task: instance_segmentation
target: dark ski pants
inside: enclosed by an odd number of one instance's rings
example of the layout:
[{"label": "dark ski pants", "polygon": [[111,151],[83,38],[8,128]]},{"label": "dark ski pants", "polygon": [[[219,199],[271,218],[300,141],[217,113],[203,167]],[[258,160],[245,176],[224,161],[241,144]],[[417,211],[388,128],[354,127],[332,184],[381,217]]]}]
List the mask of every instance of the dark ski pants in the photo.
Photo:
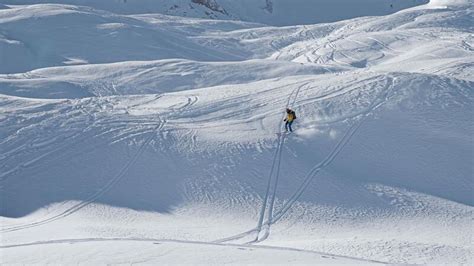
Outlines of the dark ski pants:
[{"label": "dark ski pants", "polygon": [[288,129],[291,133],[293,131],[292,129],[292,125],[293,121],[286,121],[285,126],[285,130],[288,131]]}]

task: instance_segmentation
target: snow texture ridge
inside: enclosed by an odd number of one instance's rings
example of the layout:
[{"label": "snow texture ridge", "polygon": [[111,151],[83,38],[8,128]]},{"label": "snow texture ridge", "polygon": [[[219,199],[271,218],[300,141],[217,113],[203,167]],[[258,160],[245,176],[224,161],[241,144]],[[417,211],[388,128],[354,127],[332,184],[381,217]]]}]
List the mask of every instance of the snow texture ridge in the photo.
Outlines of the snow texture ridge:
[{"label": "snow texture ridge", "polygon": [[428,3],[428,0],[360,0],[356,1],[348,0],[243,0],[162,0],[158,2],[154,0],[103,0],[99,1],[91,0],[3,0],[3,3],[12,5],[25,4],[54,3],[87,6],[122,14],[141,14],[158,13],[166,15],[199,18],[227,20],[237,20],[261,23],[270,25],[283,26],[302,24],[311,24],[325,22],[331,22],[363,16],[386,15],[411,7]]},{"label": "snow texture ridge", "polygon": [[[144,263],[213,263],[246,264],[258,263],[383,264],[473,264],[473,166],[474,103],[473,4],[467,0],[411,1],[401,8],[401,1],[391,1],[398,12],[384,10],[376,3],[366,14],[341,8],[341,14],[335,14],[327,3],[328,24],[310,20],[311,7],[300,15],[305,24],[279,18],[290,2],[285,0],[257,1],[167,1],[159,8],[148,0],[131,1],[11,1],[0,5],[0,246],[2,263]],[[282,124],[287,106],[296,110],[295,133],[284,134]],[[291,2],[296,12],[305,8],[300,0]]]}]

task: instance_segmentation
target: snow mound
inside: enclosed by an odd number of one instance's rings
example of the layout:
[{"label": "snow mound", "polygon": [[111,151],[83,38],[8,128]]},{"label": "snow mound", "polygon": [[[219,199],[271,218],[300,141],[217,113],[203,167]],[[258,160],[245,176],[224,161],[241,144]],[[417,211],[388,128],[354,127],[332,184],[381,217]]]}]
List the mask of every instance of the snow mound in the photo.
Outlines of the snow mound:
[{"label": "snow mound", "polygon": [[2,26],[2,32],[0,36],[3,40],[0,44],[2,51],[2,62],[8,62],[0,66],[0,73],[10,73],[21,72],[37,68],[64,64],[68,66],[72,57],[89,63],[103,63],[134,60],[152,60],[168,58],[181,58],[206,61],[243,59],[243,54],[230,55],[200,44],[190,38],[186,33],[177,32],[169,27],[144,22],[140,20],[95,10],[89,8],[61,5],[46,4],[42,5],[23,6],[12,9],[0,11],[0,22]]},{"label": "snow mound", "polygon": [[250,60],[242,62],[199,62],[186,60],[168,59],[168,60],[133,62],[122,62],[118,63],[46,68],[20,74],[0,75],[0,93],[14,96],[36,98],[81,98],[93,96],[102,96],[156,93],[170,92],[226,84],[233,84],[288,76],[318,74],[340,71],[347,69],[342,67],[324,67],[313,65],[304,65],[271,60]]}]

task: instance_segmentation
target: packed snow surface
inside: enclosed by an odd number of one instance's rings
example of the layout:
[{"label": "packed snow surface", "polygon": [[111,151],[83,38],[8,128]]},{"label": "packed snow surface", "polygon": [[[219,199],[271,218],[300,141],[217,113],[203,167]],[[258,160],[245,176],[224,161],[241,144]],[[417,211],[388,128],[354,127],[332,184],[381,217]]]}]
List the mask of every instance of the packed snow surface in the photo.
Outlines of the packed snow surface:
[{"label": "packed snow surface", "polygon": [[[473,2],[466,0],[440,0],[395,12],[378,13],[377,4],[369,15],[344,10],[342,18],[335,14],[330,23],[310,24],[309,13],[301,13],[303,23],[279,19],[277,10],[289,1],[261,1],[266,9],[271,2],[273,15],[259,17],[252,5],[237,5],[238,1],[215,1],[218,19],[154,10],[151,1],[129,2],[137,10],[126,12],[109,1],[69,1],[47,4],[42,1],[2,1],[0,13],[0,261],[5,264],[162,263],[251,264],[257,263],[360,264],[398,263],[419,264],[473,264],[474,93]],[[282,132],[285,107],[296,110],[295,132],[287,135]],[[207,7],[193,2],[191,6],[205,12]],[[301,1],[294,1],[295,9],[305,9]]]}]

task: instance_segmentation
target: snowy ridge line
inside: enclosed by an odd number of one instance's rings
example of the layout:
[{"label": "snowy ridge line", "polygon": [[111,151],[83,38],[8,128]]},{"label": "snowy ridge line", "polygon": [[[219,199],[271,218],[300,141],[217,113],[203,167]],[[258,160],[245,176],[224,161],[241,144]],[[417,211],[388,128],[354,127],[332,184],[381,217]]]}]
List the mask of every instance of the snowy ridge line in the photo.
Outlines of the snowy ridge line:
[{"label": "snowy ridge line", "polygon": [[[283,250],[316,254],[324,256],[328,256],[340,258],[344,258],[358,261],[363,262],[369,262],[383,264],[388,264],[385,262],[375,260],[339,255],[303,249],[294,248],[290,247],[270,246],[266,245],[249,245],[243,244],[225,243],[227,244],[220,243],[200,241],[187,240],[169,239],[147,238],[136,238],[132,237],[130,238],[88,238],[66,239],[39,241],[27,243],[0,246],[0,249],[5,249],[22,247],[31,246],[44,245],[63,244],[70,243],[68,244],[79,243],[96,242],[119,241],[153,242],[182,243],[184,244],[207,245],[221,246],[254,248],[263,249]],[[152,243],[157,244],[159,243]]]},{"label": "snowy ridge line", "polygon": [[[319,172],[331,163],[347,144],[348,142],[357,131],[363,123],[372,113],[375,110],[387,102],[389,95],[390,90],[393,88],[394,78],[389,78],[390,83],[386,86],[389,87],[384,91],[384,95],[380,95],[373,100],[375,101],[371,104],[369,109],[366,113],[362,114],[362,117],[359,122],[352,125],[349,129],[344,135],[333,150],[323,161],[319,163],[314,167],[310,171],[306,176],[304,181],[293,195],[289,199],[283,206],[281,210],[276,213],[274,217],[271,218],[270,224],[277,222],[287,212],[296,201],[303,193],[310,182]],[[383,96],[383,100],[377,103],[377,99],[381,99]]]},{"label": "snowy ridge line", "polygon": [[[306,78],[306,79],[282,85],[279,85],[275,87],[270,88],[269,90],[277,90],[283,88],[290,87],[296,85],[302,84],[303,85],[307,85],[310,83],[314,82],[315,77],[310,77],[312,78]],[[229,122],[225,124],[228,125],[234,125],[242,122],[243,121],[247,122],[252,120],[253,119],[258,116],[254,116],[254,117],[247,118],[237,121]],[[280,109],[276,109],[276,111],[267,112],[263,115],[269,115],[278,114],[281,112]],[[210,121],[215,118],[205,118],[207,119],[194,120],[194,122],[206,122]],[[281,131],[279,127],[277,133],[281,133]],[[184,112],[180,114],[186,114],[186,112]],[[291,101],[288,98],[287,102]],[[198,126],[196,126],[196,128],[201,128]],[[295,88],[290,95],[294,92]],[[282,116],[282,121],[284,117],[285,116]],[[198,107],[202,109],[204,107]],[[274,80],[278,80],[280,79],[276,79]],[[192,128],[190,127],[188,126],[188,128]]]},{"label": "snowy ridge line", "polygon": [[43,225],[66,217],[78,211],[83,208],[92,203],[100,197],[111,189],[115,184],[121,180],[131,166],[135,164],[135,163],[143,152],[145,148],[150,142],[154,137],[156,132],[162,128],[166,122],[165,120],[159,120],[158,125],[154,129],[152,133],[139,148],[135,154],[120,170],[107,184],[98,191],[92,195],[86,200],[69,208],[61,213],[49,218],[35,222],[23,225],[15,226],[1,229],[0,232],[5,233],[12,232],[29,228]]}]

